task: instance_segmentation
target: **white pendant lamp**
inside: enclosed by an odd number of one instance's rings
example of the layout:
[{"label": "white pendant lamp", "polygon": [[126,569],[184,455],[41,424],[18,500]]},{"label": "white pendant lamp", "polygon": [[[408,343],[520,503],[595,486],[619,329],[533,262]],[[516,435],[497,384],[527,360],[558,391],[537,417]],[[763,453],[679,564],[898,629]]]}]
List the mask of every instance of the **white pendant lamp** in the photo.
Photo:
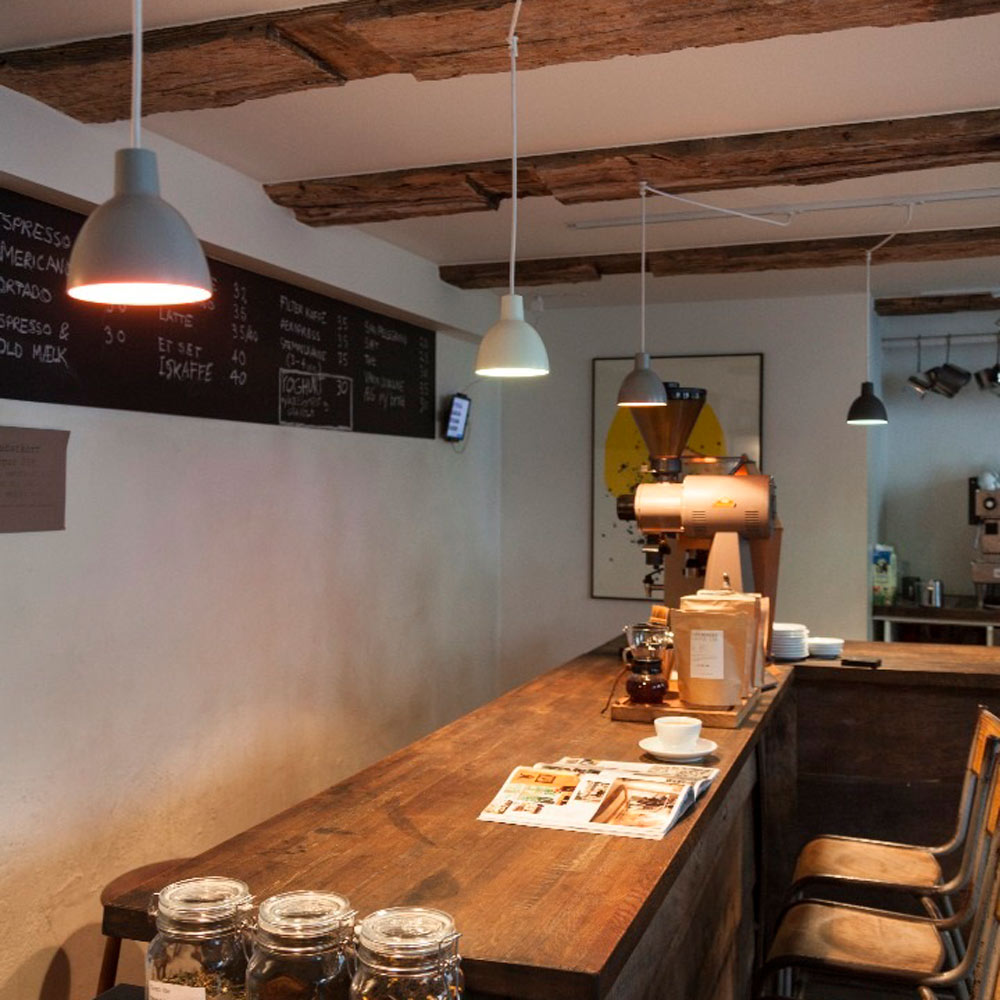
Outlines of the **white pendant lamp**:
[{"label": "white pendant lamp", "polygon": [[181,214],[160,197],[155,152],[141,147],[142,0],[133,0],[131,148],[116,151],[114,196],[90,213],[75,242],[68,261],[67,292],[73,298],[89,302],[126,305],[176,305],[204,301],[213,293],[206,259],[196,236]]},{"label": "white pendant lamp", "polygon": [[[874,391],[873,383],[867,380],[862,383],[860,395],[853,401],[849,409],[846,422],[853,426],[876,426],[888,424],[887,413],[884,404]],[[871,264],[873,249],[866,252],[866,365],[870,376],[871,324]],[[877,246],[883,246],[891,236]]]},{"label": "white pendant lamp", "polygon": [[641,211],[640,297],[640,352],[635,355],[635,367],[624,379],[618,394],[617,405],[621,407],[647,407],[668,405],[665,386],[658,376],[651,370],[649,355],[645,350],[646,316],[646,207],[647,183],[643,180],[640,185]]},{"label": "white pendant lamp", "polygon": [[512,155],[511,186],[512,213],[509,274],[509,293],[501,298],[501,319],[487,331],[479,346],[475,371],[478,376],[506,378],[543,376],[549,373],[549,365],[546,349],[538,332],[525,320],[523,297],[515,293],[515,270],[518,202],[517,183],[517,119],[516,74],[517,44],[516,26],[522,0],[517,0],[508,37],[511,67]]}]

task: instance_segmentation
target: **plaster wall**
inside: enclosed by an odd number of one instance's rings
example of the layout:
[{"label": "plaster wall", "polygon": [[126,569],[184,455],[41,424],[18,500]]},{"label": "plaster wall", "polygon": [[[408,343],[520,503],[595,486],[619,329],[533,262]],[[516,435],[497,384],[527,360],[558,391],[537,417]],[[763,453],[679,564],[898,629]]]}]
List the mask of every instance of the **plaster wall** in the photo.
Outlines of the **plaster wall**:
[{"label": "plaster wall", "polygon": [[[0,999],[83,1000],[93,996],[101,950],[99,891],[113,877],[144,862],[192,855],[408,743],[496,694],[500,455],[500,390],[489,385],[476,388],[475,441],[461,454],[444,442],[57,406],[0,400],[0,425],[69,429],[67,527],[63,532],[0,535],[0,630],[5,638],[0,690]],[[159,143],[163,188],[203,238],[434,325],[472,329],[493,321],[495,298],[461,294],[440,284],[431,265],[357,232],[310,231],[271,205],[251,180],[176,147]],[[109,193],[113,149],[123,140],[119,130],[87,128],[0,89],[0,171],[79,198],[99,200]],[[470,381],[476,346],[465,338],[439,335],[437,385],[442,396]],[[123,981],[142,982],[141,949],[133,944],[123,952]]]},{"label": "plaster wall", "polygon": [[[906,379],[917,370],[916,345],[892,346],[891,338],[920,336],[938,338],[947,333],[985,333],[982,342],[955,341],[950,360],[972,372],[993,364],[996,357],[995,324],[999,314],[969,313],[947,316],[887,317],[882,319],[885,402],[889,411],[888,451],[879,540],[896,546],[902,572],[926,579],[942,578],[946,594],[973,594],[969,565],[976,530],[967,524],[967,479],[987,469],[1000,472],[1000,398],[980,390],[972,380],[952,400],[932,393],[920,398],[907,386]],[[945,352],[943,343],[922,348],[922,370],[943,363]]]},{"label": "plaster wall", "polygon": [[[763,437],[764,470],[776,478],[779,511],[784,531],[778,602],[778,620],[805,622],[814,633],[864,638],[867,627],[866,555],[868,542],[867,432],[845,425],[846,409],[858,391],[865,364],[864,296],[846,295],[807,298],[683,303],[653,306],[647,311],[648,347],[653,354],[764,352]],[[558,309],[540,315],[537,324],[549,351],[552,373],[543,385],[505,385],[503,419],[501,670],[505,686],[523,679],[536,667],[562,661],[616,634],[624,623],[646,617],[648,603],[590,598],[591,371],[593,357],[629,356],[638,348],[638,309],[632,307],[589,310]]]}]

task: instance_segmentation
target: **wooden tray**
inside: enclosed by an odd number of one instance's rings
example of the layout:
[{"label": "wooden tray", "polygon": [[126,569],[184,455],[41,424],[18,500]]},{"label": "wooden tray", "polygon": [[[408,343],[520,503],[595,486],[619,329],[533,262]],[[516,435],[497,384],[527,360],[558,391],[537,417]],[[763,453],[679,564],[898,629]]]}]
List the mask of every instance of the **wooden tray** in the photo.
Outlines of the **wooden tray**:
[{"label": "wooden tray", "polygon": [[611,719],[619,721],[628,721],[651,722],[656,718],[668,715],[682,715],[700,718],[705,728],[738,729],[747,716],[752,712],[760,698],[760,690],[755,690],[749,697],[730,709],[708,709],[689,706],[677,699],[675,690],[670,692],[673,696],[670,700],[659,704],[634,703],[626,696],[615,700],[611,706]]}]

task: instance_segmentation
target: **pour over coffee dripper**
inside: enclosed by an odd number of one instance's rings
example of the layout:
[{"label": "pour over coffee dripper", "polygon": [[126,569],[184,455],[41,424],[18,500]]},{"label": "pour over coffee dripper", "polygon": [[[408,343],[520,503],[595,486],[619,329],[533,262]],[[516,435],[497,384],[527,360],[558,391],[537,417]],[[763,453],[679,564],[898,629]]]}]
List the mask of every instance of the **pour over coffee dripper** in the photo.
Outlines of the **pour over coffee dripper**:
[{"label": "pour over coffee dripper", "polygon": [[667,626],[647,623],[638,623],[622,627],[628,644],[623,653],[625,661],[634,664],[660,664],[663,648],[672,648],[673,634]]}]

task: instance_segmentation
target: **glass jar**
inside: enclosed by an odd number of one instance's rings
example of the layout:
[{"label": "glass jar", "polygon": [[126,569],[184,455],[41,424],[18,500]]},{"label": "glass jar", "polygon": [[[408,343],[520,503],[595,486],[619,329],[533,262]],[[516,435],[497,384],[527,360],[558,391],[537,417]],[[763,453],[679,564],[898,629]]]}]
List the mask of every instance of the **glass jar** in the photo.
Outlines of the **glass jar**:
[{"label": "glass jar", "polygon": [[358,927],[356,937],[356,968],[351,987],[350,1000],[461,1000],[464,984],[457,947],[459,936],[450,915],[437,909],[418,907],[395,907],[377,911],[366,917]]},{"label": "glass jar", "polygon": [[146,997],[151,1000],[244,1000],[246,972],[245,932],[253,897],[243,881],[222,877],[202,877],[171,883],[153,898],[149,912],[156,918],[157,933],[150,944],[146,956]]},{"label": "glass jar", "polygon": [[349,948],[353,934],[355,912],[346,898],[338,894],[308,891],[293,891],[269,897],[260,906],[253,935],[253,946],[246,977],[247,1000],[348,1000],[351,976],[348,966]]}]

